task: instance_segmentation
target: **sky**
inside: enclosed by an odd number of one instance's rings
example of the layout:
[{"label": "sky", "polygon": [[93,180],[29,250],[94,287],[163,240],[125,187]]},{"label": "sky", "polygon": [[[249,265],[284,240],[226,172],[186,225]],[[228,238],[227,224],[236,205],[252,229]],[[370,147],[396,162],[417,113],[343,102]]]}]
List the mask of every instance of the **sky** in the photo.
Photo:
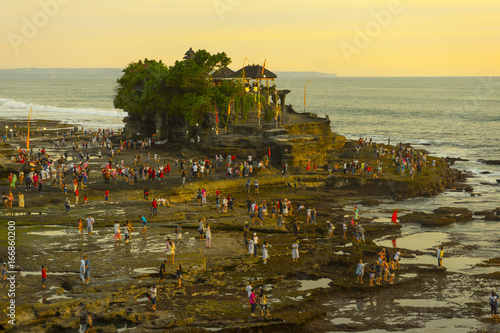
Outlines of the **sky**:
[{"label": "sky", "polygon": [[0,0],[0,68],[124,68],[131,62],[146,58],[160,60],[167,64],[180,60],[189,48],[206,50],[212,53],[225,52],[233,61],[229,67],[236,70],[247,64],[265,63],[270,71],[315,71],[336,74],[340,76],[500,76],[500,0],[365,0],[361,1],[339,0],[284,1],[280,0],[90,0],[32,0],[14,1]]}]

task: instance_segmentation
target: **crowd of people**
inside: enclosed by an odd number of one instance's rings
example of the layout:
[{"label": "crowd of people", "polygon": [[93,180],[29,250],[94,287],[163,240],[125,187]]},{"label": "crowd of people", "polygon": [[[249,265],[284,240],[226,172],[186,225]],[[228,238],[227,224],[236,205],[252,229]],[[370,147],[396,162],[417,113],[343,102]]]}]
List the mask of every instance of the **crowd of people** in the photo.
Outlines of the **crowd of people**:
[{"label": "crowd of people", "polygon": [[[41,148],[36,154],[33,148],[28,151],[18,148],[14,160],[29,166],[28,170],[9,175],[9,193],[3,193],[4,208],[12,207],[14,199],[13,191],[24,182],[28,192],[35,188],[42,196],[42,184],[50,182],[52,186],[58,186],[66,197],[65,204],[66,212],[71,213],[71,201],[67,196],[69,191],[73,191],[76,205],[80,205],[79,198],[90,180],[91,168],[89,146],[99,149],[94,158],[101,160],[103,151],[107,150],[109,160],[101,170],[103,183],[109,184],[121,181],[134,185],[140,182],[162,182],[174,172],[179,172],[184,185],[189,173],[192,179],[202,179],[219,170],[224,170],[228,179],[246,178],[243,189],[249,194],[253,191],[257,197],[260,193],[260,182],[254,170],[264,170],[270,166],[267,154],[259,161],[255,155],[239,161],[235,155],[216,155],[212,158],[176,159],[172,164],[147,150],[155,143],[153,138],[135,141],[124,141],[116,148],[112,141],[114,130],[82,131],[64,132],[59,142],[59,132],[53,142],[56,148],[70,140],[75,157],[71,163],[66,152],[56,159]],[[322,226],[328,238],[333,238],[335,227],[330,221],[318,221],[316,208],[312,205],[294,204],[287,198],[271,200],[270,204],[264,199],[255,200],[249,195],[246,201],[247,213],[251,219],[252,227],[276,224],[275,228],[288,229],[294,236],[290,243],[290,255],[293,263],[298,263],[300,259],[299,223],[295,216],[303,217],[305,224]],[[399,250],[391,257],[386,249],[380,251],[378,259],[365,264],[361,259],[355,270],[358,284],[362,284],[364,274],[368,273],[370,286],[381,285],[383,281],[393,285],[397,270],[401,268],[399,260],[406,252]],[[401,144],[390,151],[376,145],[370,140],[359,140],[358,152],[366,146],[374,149],[374,158],[384,158],[388,153],[397,167],[397,172],[404,176],[407,169],[412,177],[420,174],[427,161],[427,155]],[[235,212],[235,198],[230,194],[224,196],[218,188],[212,196],[205,188],[201,187],[195,193],[196,201],[200,206],[213,206],[221,213]],[[341,168],[337,162],[329,171],[355,175],[365,175],[369,178],[374,178],[383,173],[383,161],[378,159],[375,165],[355,159],[350,162],[344,162]],[[263,264],[269,264],[271,248],[268,241],[261,242],[256,231],[251,232],[249,222],[245,222],[243,228],[243,243],[250,257],[262,257]],[[175,266],[176,242],[182,243],[182,223],[175,228],[176,240],[168,238],[165,244],[166,258],[160,266],[159,285],[164,285],[168,265]],[[246,289],[251,315],[255,315],[256,307],[260,304],[262,316],[269,315],[269,301],[264,290],[256,294],[251,282]],[[131,242],[134,229],[130,220],[121,223],[117,221],[113,227],[114,241],[118,246],[122,241],[123,232],[125,245]],[[351,222],[352,243],[359,246],[366,245],[365,229],[359,222],[359,212],[355,206]],[[212,248],[213,230],[205,219],[199,219],[198,226],[199,240],[203,241],[207,249]],[[152,217],[158,215],[158,208],[171,206],[166,195],[153,197],[149,204]],[[81,261],[80,269],[82,284],[90,284],[90,260],[86,254]],[[134,165],[128,165],[119,157],[126,148],[139,150],[134,156]],[[152,285],[148,292],[152,305],[151,309],[155,311],[158,292],[156,285]],[[88,237],[93,237],[95,221],[90,213],[86,219]],[[181,288],[182,265],[178,263],[175,273],[178,288]],[[147,218],[141,214],[137,222],[141,224],[143,234],[147,232]],[[345,220],[342,224],[343,238],[347,243],[349,223]],[[443,267],[443,250],[441,246],[437,253],[438,267]],[[78,220],[78,236],[84,237],[83,220]],[[307,161],[306,171],[317,170],[316,162]],[[47,275],[47,268],[42,266],[42,284],[44,288]],[[19,208],[24,208],[24,194],[19,191]],[[108,188],[104,192],[104,203],[109,203],[110,193]],[[149,201],[149,189],[147,185],[144,189],[144,199]],[[286,162],[283,168],[283,175],[289,171]],[[82,141],[77,134],[91,138]],[[492,304],[492,318],[497,313]],[[82,204],[87,204],[86,194]],[[492,296],[497,304],[496,294]]]}]

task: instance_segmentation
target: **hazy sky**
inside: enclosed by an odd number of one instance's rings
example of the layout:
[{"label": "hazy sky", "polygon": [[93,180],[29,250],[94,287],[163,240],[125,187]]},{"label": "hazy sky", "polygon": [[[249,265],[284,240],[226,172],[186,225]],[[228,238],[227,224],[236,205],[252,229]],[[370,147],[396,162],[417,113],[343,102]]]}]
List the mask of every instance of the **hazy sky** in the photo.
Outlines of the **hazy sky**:
[{"label": "hazy sky", "polygon": [[251,63],[263,63],[267,58],[267,69],[278,71],[317,71],[335,73],[341,76],[461,76],[500,75],[500,0],[494,0],[361,0],[312,0],[308,1],[256,0],[40,0],[7,1],[0,0],[2,10],[0,14],[0,68],[51,67],[124,67],[130,62],[145,58],[162,60],[169,65],[182,57],[187,49],[204,49],[213,53],[225,51],[232,59],[231,69],[236,70],[241,67],[246,56]]}]

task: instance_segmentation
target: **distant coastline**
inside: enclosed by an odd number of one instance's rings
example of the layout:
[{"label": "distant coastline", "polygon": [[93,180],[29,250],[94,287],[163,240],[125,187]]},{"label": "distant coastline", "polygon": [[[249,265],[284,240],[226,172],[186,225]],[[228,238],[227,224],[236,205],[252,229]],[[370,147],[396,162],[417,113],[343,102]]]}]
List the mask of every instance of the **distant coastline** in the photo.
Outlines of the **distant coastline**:
[{"label": "distant coastline", "polygon": [[[18,68],[16,69],[0,69],[0,78],[27,77],[41,77],[39,78],[54,77],[114,77],[119,78],[122,74],[123,68]],[[281,78],[294,78],[298,77],[319,78],[328,78],[337,77],[337,75],[333,74],[310,71],[277,71],[276,74]]]}]

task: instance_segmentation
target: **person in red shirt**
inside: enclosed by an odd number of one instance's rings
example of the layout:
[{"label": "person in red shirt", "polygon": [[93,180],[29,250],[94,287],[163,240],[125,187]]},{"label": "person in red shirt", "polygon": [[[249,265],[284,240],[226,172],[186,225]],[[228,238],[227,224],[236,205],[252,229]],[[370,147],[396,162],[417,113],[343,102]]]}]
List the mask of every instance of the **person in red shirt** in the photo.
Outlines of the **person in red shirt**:
[{"label": "person in red shirt", "polygon": [[79,192],[77,188],[75,191],[75,205],[78,205],[79,197]]},{"label": "person in red shirt", "polygon": [[171,167],[169,162],[166,167],[166,169],[167,177],[168,177],[171,170]]},{"label": "person in red shirt", "polygon": [[152,198],[154,199],[151,202],[151,208],[153,215],[157,215],[157,202],[156,198]]},{"label": "person in red shirt", "polygon": [[108,204],[109,200],[109,190],[106,190],[104,194],[105,199],[105,203]]},{"label": "person in red shirt", "polygon": [[42,280],[42,287],[45,288],[45,283],[47,276],[47,268],[46,270],[45,266],[42,266],[41,270]]}]

